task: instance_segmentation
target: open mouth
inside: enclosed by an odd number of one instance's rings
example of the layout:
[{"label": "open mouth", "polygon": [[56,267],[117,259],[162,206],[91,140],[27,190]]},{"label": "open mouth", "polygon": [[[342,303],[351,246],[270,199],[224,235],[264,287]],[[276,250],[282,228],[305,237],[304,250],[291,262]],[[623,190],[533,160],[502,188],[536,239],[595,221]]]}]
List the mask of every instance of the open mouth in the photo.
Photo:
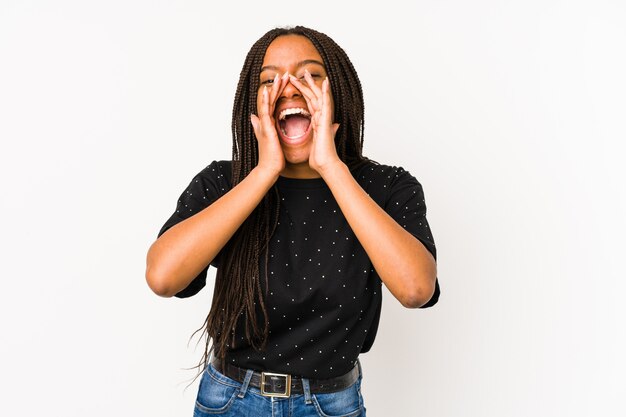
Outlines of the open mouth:
[{"label": "open mouth", "polygon": [[289,108],[281,111],[277,118],[276,118],[279,131],[283,138],[293,142],[304,137],[309,130],[311,121],[311,115],[306,108]]}]

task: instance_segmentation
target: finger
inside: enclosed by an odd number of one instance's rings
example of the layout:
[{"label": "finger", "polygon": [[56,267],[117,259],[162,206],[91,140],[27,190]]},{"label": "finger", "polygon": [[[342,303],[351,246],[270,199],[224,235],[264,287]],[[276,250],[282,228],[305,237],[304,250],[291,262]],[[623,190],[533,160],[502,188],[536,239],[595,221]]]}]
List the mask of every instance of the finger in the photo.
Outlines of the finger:
[{"label": "finger", "polygon": [[270,97],[270,109],[272,114],[273,114],[276,103],[280,97],[289,80],[289,73],[285,72],[280,78],[277,73],[275,80],[275,85],[276,88],[274,92],[273,96]]},{"label": "finger", "polygon": [[290,80],[293,85],[306,96],[310,99],[313,100],[317,98],[313,91],[306,85],[299,80],[299,79],[292,75],[290,75]]},{"label": "finger", "polygon": [[307,81],[308,85],[314,93],[318,98],[322,96],[322,92],[315,82],[310,73],[306,68],[305,70],[304,76],[306,83]]},{"label": "finger", "polygon": [[262,110],[263,108],[262,114],[260,111],[259,117],[262,129],[267,129],[267,127],[273,124],[272,118],[273,114],[273,107],[270,102],[270,90],[265,85],[262,95]]},{"label": "finger", "polygon": [[261,119],[265,117],[267,113],[267,105],[268,97],[267,86],[263,86],[263,90],[261,92],[261,97],[260,104],[258,110],[259,116],[258,114],[260,120]]},{"label": "finger", "polygon": [[262,103],[263,113],[259,115],[259,133],[263,133],[272,136],[275,132],[274,120],[272,119],[273,114],[272,105],[270,108],[269,96],[270,92],[265,86],[262,95]]},{"label": "finger", "polygon": [[252,114],[250,116],[250,120],[253,127],[253,130],[258,141],[259,133],[260,135],[259,128],[259,119],[256,115]]},{"label": "finger", "polygon": [[312,91],[306,86],[302,83],[294,76],[290,76],[290,80],[293,85],[302,93],[310,108],[315,111],[319,110],[318,99]]},{"label": "finger", "polygon": [[322,84],[322,94],[324,94],[328,97],[326,98],[332,98],[330,82],[327,76]]},{"label": "finger", "polygon": [[322,94],[323,112],[327,117],[328,122],[331,123],[333,122],[334,114],[334,110],[332,105],[333,101],[332,100],[332,96],[330,90],[330,83],[327,76],[322,84]]},{"label": "finger", "polygon": [[319,120],[316,116],[320,113],[319,111],[319,107],[316,102],[314,102],[305,95],[303,93],[303,96],[307,104],[307,108],[310,110],[311,116],[314,121]]},{"label": "finger", "polygon": [[269,102],[272,103],[276,94],[276,90],[278,86],[279,76],[277,72],[273,80],[272,87],[270,88],[269,95]]},{"label": "finger", "polygon": [[329,120],[330,110],[328,107],[329,100],[328,93],[328,81],[326,77],[322,83],[322,87],[321,92],[322,112],[321,112],[324,119],[325,119],[329,122],[331,122],[331,120]]}]

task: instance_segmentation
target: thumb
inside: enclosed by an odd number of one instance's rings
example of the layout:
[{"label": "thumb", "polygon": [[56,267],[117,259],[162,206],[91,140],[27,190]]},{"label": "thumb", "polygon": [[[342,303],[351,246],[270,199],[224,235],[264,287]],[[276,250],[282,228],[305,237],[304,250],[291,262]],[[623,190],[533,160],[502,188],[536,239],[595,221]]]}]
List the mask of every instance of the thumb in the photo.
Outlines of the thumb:
[{"label": "thumb", "polygon": [[250,120],[254,131],[256,136],[258,137],[259,120],[257,116],[253,114],[250,115]]}]

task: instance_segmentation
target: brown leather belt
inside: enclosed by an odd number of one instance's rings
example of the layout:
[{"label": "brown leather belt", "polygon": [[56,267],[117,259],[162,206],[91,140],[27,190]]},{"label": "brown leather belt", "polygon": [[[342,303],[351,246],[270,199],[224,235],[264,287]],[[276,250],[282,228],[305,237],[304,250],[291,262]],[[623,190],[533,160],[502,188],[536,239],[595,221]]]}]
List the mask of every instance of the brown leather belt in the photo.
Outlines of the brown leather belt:
[{"label": "brown leather belt", "polygon": [[[261,390],[261,394],[265,396],[276,397],[288,397],[292,394],[303,394],[302,378],[285,374],[266,372],[260,372],[254,371],[248,386],[256,387]],[[360,364],[357,359],[357,365],[347,373],[343,375],[328,379],[308,379],[311,393],[329,393],[339,391],[349,387],[356,382],[360,374]],[[247,370],[228,363],[222,369],[222,364],[220,359],[213,357],[210,362],[216,370],[224,375],[243,384]]]}]

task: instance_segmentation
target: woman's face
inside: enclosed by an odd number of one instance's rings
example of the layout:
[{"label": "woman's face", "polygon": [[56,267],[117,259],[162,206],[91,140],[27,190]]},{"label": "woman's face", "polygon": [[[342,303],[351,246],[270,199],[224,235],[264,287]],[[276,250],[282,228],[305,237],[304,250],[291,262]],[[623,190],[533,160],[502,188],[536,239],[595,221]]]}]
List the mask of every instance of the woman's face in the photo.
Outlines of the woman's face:
[{"label": "woman's face", "polygon": [[[290,34],[277,37],[267,48],[260,73],[260,82],[257,97],[257,107],[261,106],[262,91],[265,86],[270,90],[275,74],[281,76],[286,72],[301,80],[303,84],[308,85],[304,78],[305,69],[311,74],[316,84],[321,88],[322,83],[327,74],[321,56],[309,39],[303,36]],[[305,119],[296,117],[290,118],[289,123],[279,117],[285,109],[301,108],[307,110],[309,114],[313,113],[308,107],[305,99],[302,94],[290,81],[277,98],[273,115],[276,129],[287,164],[296,165],[307,165],[302,168],[308,168],[308,161],[313,135],[313,131]]]}]

